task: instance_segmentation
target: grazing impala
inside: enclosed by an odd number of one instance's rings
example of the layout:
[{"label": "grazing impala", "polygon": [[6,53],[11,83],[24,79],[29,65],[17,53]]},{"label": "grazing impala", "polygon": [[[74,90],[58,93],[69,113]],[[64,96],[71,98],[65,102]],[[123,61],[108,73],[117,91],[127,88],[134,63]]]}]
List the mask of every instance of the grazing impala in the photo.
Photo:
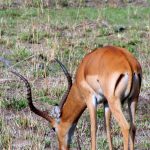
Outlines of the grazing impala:
[{"label": "grazing impala", "polygon": [[[141,66],[134,56],[125,49],[117,47],[111,46],[107,46],[105,47],[96,49],[84,57],[77,70],[75,81],[72,86],[72,81],[70,76],[65,67],[62,63],[57,60],[55,60],[59,63],[68,79],[68,89],[59,107],[55,106],[51,114],[40,110],[35,107],[32,102],[31,88],[27,80],[21,75],[13,71],[12,72],[18,76],[26,83],[27,91],[27,97],[31,111],[44,118],[48,120],[57,133],[59,144],[59,150],[68,150],[71,139],[78,120],[83,112],[87,107],[89,111],[91,124],[91,149],[96,150],[96,128],[97,130],[96,112],[97,104],[102,103],[104,104],[106,127],[108,141],[110,150],[113,150],[111,134],[110,131],[110,118],[112,114],[120,126],[123,137],[124,146],[124,150],[129,150],[129,146],[131,150],[135,149],[134,148],[134,141],[136,129],[135,126],[135,115],[136,107],[140,90],[142,74]],[[130,121],[130,125],[127,121],[121,109],[121,104],[127,99],[129,109]]]}]

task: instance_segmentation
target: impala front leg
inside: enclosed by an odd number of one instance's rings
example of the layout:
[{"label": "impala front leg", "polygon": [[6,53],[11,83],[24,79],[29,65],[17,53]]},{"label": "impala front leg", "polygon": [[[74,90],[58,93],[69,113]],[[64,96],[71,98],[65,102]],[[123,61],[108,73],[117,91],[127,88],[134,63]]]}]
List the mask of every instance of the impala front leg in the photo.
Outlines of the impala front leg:
[{"label": "impala front leg", "polygon": [[91,128],[91,150],[96,150],[96,138],[97,122],[96,112],[97,104],[97,100],[96,96],[97,94],[95,92],[89,85],[86,81],[83,81],[80,83],[81,82],[77,83],[81,96],[82,94],[82,100],[83,98],[89,111],[90,118]]},{"label": "impala front leg", "polygon": [[96,150],[96,138],[97,124],[96,109],[97,108],[96,105],[96,99],[92,99],[92,98],[91,96],[88,100],[87,98],[86,105],[87,103],[87,107],[89,111],[90,116],[91,130],[91,150]]}]

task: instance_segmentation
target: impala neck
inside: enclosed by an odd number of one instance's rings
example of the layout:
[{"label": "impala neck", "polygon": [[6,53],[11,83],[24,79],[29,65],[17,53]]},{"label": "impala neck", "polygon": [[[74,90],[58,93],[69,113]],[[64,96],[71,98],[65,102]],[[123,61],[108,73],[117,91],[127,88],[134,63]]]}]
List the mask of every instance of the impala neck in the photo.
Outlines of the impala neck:
[{"label": "impala neck", "polygon": [[82,99],[76,85],[75,86],[75,82],[72,87],[65,103],[62,109],[62,115],[60,121],[61,122],[58,122],[56,130],[57,132],[59,143],[60,150],[61,149],[65,149],[65,150],[69,148],[69,145],[71,141],[71,137],[73,134],[78,120],[85,109],[86,108],[86,104],[85,103]]}]

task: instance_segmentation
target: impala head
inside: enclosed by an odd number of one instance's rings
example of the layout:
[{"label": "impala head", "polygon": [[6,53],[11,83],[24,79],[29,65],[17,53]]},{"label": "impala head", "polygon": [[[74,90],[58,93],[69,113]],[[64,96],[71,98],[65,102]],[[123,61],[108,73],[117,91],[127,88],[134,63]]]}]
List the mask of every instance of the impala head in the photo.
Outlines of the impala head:
[{"label": "impala head", "polygon": [[14,74],[19,77],[20,77],[21,81],[22,79],[25,84],[27,89],[27,96],[28,104],[31,110],[32,111],[36,114],[42,117],[47,120],[51,125],[53,129],[54,127],[54,130],[59,123],[61,116],[61,111],[66,100],[72,85],[72,79],[66,68],[59,60],[55,59],[55,61],[59,64],[63,71],[66,77],[68,82],[68,86],[67,90],[64,94],[60,103],[58,106],[55,106],[51,109],[53,110],[47,111],[42,111],[37,108],[33,105],[32,98],[32,94],[31,87],[27,79],[20,74],[15,71],[10,71]]}]

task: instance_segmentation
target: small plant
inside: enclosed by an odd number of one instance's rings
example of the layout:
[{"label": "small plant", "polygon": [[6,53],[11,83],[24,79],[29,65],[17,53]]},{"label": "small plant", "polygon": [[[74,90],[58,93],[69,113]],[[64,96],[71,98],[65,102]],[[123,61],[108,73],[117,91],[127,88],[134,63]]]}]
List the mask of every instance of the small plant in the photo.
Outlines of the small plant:
[{"label": "small plant", "polygon": [[44,148],[50,148],[51,146],[51,142],[49,138],[46,138],[44,142],[45,146]]},{"label": "small plant", "polygon": [[28,50],[26,48],[18,47],[13,51],[13,53],[12,57],[14,57],[16,61],[20,61],[25,59],[31,56],[32,53]]},{"label": "small plant", "polygon": [[14,39],[4,38],[0,38],[0,44],[5,46],[7,48],[13,48],[15,45],[16,41]]},{"label": "small plant", "polygon": [[33,31],[25,32],[19,34],[19,40],[26,42],[24,41],[26,41],[30,43],[35,43],[39,44],[41,40],[45,38],[49,38],[50,37],[49,33],[48,33],[44,31],[39,31],[34,29]]},{"label": "small plant", "polygon": [[109,148],[107,143],[107,139],[105,138],[100,138],[98,141],[98,146],[99,150],[103,149],[104,150],[108,150]]},{"label": "small plant", "polygon": [[43,1],[41,0],[32,0],[32,7],[38,7],[39,9],[39,7],[43,6]]},{"label": "small plant", "polygon": [[148,150],[150,147],[150,143],[148,139],[143,141],[142,142],[142,143],[145,149]]},{"label": "small plant", "polygon": [[0,148],[5,149],[9,149],[11,144],[11,138],[10,134],[6,133],[2,133],[2,135],[0,137]]},{"label": "small plant", "polygon": [[101,108],[97,110],[97,115],[99,119],[103,119],[104,117],[104,110],[105,109]]},{"label": "small plant", "polygon": [[30,122],[28,118],[24,117],[19,117],[21,118],[17,118],[16,121],[17,126],[25,129],[29,127],[30,126]]},{"label": "small plant", "polygon": [[12,100],[8,100],[6,99],[2,100],[2,102],[1,106],[4,108],[10,109],[21,110],[27,107],[27,100],[23,99],[17,100],[15,98]]},{"label": "small plant", "polygon": [[1,133],[0,140],[0,149],[9,149],[12,142],[11,134],[10,133],[8,127],[5,123],[4,118],[1,118],[0,121],[0,135]]},{"label": "small plant", "polygon": [[102,36],[107,36],[113,33],[114,32],[110,31],[111,30],[106,28],[102,28],[99,30],[99,34],[100,38]]}]

